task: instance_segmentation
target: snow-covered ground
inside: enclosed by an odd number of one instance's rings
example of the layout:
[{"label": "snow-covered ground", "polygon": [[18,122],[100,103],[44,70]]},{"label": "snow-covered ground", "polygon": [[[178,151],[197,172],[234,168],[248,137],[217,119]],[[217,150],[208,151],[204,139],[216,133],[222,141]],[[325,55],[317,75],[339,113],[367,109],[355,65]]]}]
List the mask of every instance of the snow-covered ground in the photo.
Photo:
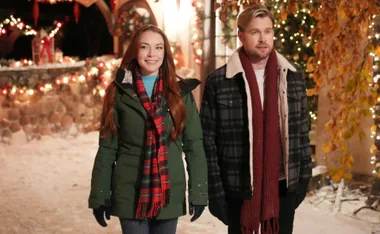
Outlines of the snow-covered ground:
[{"label": "snow-covered ground", "polygon": [[[95,154],[97,149],[97,133],[93,132],[85,135],[80,135],[75,139],[68,139],[45,137],[41,140],[23,144],[22,135],[16,135],[13,145],[0,145],[0,234],[58,234],[62,233],[79,234],[121,234],[118,218],[112,217],[107,228],[103,228],[98,225],[93,217],[91,210],[87,208],[87,200],[89,191],[91,171]],[[316,195],[307,199],[296,211],[294,234],[373,234],[372,230],[380,225],[380,213],[368,210],[360,211],[357,217],[352,218],[352,211],[359,207],[364,201],[343,203],[342,212],[334,216],[331,211],[331,205],[327,200],[319,201],[319,197],[325,196],[328,192],[322,191]],[[189,216],[180,217],[177,234],[221,234],[226,233],[226,227],[205,210],[204,215],[194,223],[190,223]]]}]

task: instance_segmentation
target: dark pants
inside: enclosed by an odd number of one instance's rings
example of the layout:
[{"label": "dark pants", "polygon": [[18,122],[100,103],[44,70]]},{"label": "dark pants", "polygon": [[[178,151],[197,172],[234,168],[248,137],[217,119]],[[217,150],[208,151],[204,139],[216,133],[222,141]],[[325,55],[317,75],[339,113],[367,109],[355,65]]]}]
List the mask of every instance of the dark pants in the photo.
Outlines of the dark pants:
[{"label": "dark pants", "polygon": [[[287,193],[286,182],[285,180],[279,182],[280,209],[280,213],[279,222],[280,230],[279,234],[292,234],[293,230],[293,226],[295,211],[294,207],[295,205],[295,198],[293,194]],[[244,201],[231,198],[227,198],[228,206],[228,234],[241,234],[240,215],[241,208]]]},{"label": "dark pants", "polygon": [[175,234],[176,232],[177,225],[178,221],[178,218],[174,219],[158,220],[155,219],[145,220],[121,219],[120,220],[123,234]]}]

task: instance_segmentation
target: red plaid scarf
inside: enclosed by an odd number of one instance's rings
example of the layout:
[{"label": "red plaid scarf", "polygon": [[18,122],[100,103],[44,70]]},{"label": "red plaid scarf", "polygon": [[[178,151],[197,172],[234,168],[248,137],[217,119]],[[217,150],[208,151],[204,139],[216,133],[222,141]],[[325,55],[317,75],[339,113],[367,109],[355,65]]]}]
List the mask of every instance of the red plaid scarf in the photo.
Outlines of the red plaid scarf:
[{"label": "red plaid scarf", "polygon": [[164,94],[163,89],[163,81],[160,74],[155,83],[151,99],[151,101],[146,92],[141,76],[138,72],[135,72],[134,77],[134,81],[135,89],[142,104],[148,115],[146,125],[147,130],[146,151],[143,167],[142,181],[140,191],[136,215],[136,219],[142,219],[151,218],[157,216],[159,209],[165,206],[169,203],[170,191],[170,177],[168,171],[168,160],[166,138],[166,133],[164,123],[164,116],[161,106],[161,102]]},{"label": "red plaid scarf", "polygon": [[277,85],[278,73],[276,52],[273,50],[270,54],[265,69],[264,96],[264,105],[262,109],[260,99],[258,86],[252,65],[245,51],[242,47],[239,51],[239,55],[249,86],[251,95],[253,139],[252,140],[253,165],[251,169],[253,174],[253,195],[251,200],[245,200],[241,211],[241,218],[242,234],[248,234],[257,233],[261,224],[261,234],[277,234],[279,231],[278,217],[279,219],[279,198],[278,183],[281,149],[278,104],[278,90]]}]

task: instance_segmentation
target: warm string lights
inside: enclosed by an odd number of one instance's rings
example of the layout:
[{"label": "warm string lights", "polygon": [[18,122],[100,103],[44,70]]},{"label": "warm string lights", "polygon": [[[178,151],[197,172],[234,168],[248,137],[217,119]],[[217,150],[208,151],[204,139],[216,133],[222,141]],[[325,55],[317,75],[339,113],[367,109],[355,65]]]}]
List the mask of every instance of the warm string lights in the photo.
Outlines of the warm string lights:
[{"label": "warm string lights", "polygon": [[373,84],[377,91],[377,97],[375,106],[371,110],[373,115],[374,123],[371,129],[371,136],[374,140],[374,144],[371,146],[370,151],[372,155],[370,161],[370,162],[374,167],[372,173],[380,179],[380,78],[380,59],[378,50],[380,50],[380,24],[379,22],[380,18],[376,16],[373,16],[373,21],[369,27],[372,32],[373,36],[369,36],[369,39],[373,41],[374,48],[376,48],[375,51],[370,54],[373,58]]},{"label": "warm string lights", "polygon": [[204,10],[204,1],[202,0],[193,0],[192,3],[193,8],[194,7],[195,11],[195,15],[194,19],[192,23],[192,44],[194,56],[195,63],[197,64],[201,64],[203,59],[203,43],[204,31],[203,33],[204,27],[203,22],[205,17]]},{"label": "warm string lights", "polygon": [[23,59],[19,61],[9,60],[0,60],[0,68],[3,67],[23,67],[35,65],[34,64],[33,60]]},{"label": "warm string lights", "polygon": [[84,71],[69,75],[63,74],[55,79],[53,82],[46,82],[44,81],[32,87],[15,83],[8,83],[6,87],[0,89],[2,95],[27,95],[31,96],[36,95],[42,95],[52,90],[59,89],[63,85],[67,85],[76,83],[79,84],[85,84],[90,81],[93,84],[95,80],[96,85],[94,87],[92,91],[93,95],[98,95],[102,98],[105,94],[105,90],[109,84],[113,77],[112,78],[115,68],[120,64],[116,60],[112,60],[109,62],[100,61],[88,63],[85,67]]},{"label": "warm string lights", "polygon": [[134,32],[142,26],[146,24],[153,24],[152,18],[149,12],[140,12],[136,6],[133,6],[132,8],[127,11],[122,11],[117,20],[118,24],[119,23],[123,33],[124,39],[125,40],[130,40],[131,37]]},{"label": "warm string lights", "polygon": [[311,111],[309,113],[310,118],[315,121],[317,120],[317,118],[316,114]]},{"label": "warm string lights", "polygon": [[238,2],[230,3],[232,2],[223,2],[219,5],[221,6],[217,11],[217,15],[221,22],[221,29],[222,33],[221,42],[225,45],[231,49],[235,49],[236,47],[236,26],[237,28],[236,22],[237,14],[238,16],[240,6],[239,6]]},{"label": "warm string lights", "polygon": [[10,15],[9,17],[2,21],[4,22],[0,23],[0,36],[4,34],[5,34],[9,33],[7,32],[13,30],[12,28],[16,28],[26,35],[36,35],[37,33],[31,26],[26,24],[19,18],[16,19],[13,15]]},{"label": "warm string lights", "polygon": [[62,23],[61,22],[57,22],[54,29],[49,33],[49,37],[52,38],[53,38],[62,26]]},{"label": "warm string lights", "polygon": [[310,16],[310,11],[309,7],[312,7],[313,2],[311,1],[310,5],[301,5],[302,9],[297,10],[295,14],[291,14],[287,15],[286,19],[282,19],[285,17],[281,17],[282,12],[281,9],[284,10],[287,1],[279,2],[281,1],[275,1],[271,7],[273,7],[272,11],[278,16],[277,19],[280,19],[275,23],[276,34],[275,36],[277,48],[283,53],[291,60],[295,62],[305,68],[309,58],[313,53],[313,46],[316,41],[312,39],[311,34],[311,30],[316,26],[316,20]]},{"label": "warm string lights", "polygon": [[[302,70],[306,72],[307,63],[309,58],[314,55],[313,47],[316,42],[311,36],[313,28],[314,28],[317,22],[310,14],[312,9],[319,6],[312,0],[301,3],[293,3],[296,5],[291,5],[289,1],[285,0],[277,0],[269,2],[268,6],[276,17],[275,28],[275,48],[287,58],[291,61],[295,62]],[[317,118],[317,113],[318,99],[316,95],[308,97],[308,106],[310,118],[314,122]],[[312,73],[305,73],[306,77],[306,88],[311,90],[315,86]]]},{"label": "warm string lights", "polygon": [[173,57],[174,62],[176,69],[179,69],[185,65],[184,63],[184,59],[180,44],[176,42],[172,42],[170,47]]},{"label": "warm string lights", "polygon": [[[16,19],[13,15],[10,15],[9,17],[4,20],[3,21],[0,25],[0,36],[3,34],[7,34],[8,30],[12,30],[12,27],[15,27],[23,32],[23,34],[28,35],[34,35],[34,36],[38,34],[36,30],[31,27],[31,26],[26,24],[19,18]],[[54,29],[49,33],[49,37],[52,39],[62,26],[62,22],[57,22]]]}]

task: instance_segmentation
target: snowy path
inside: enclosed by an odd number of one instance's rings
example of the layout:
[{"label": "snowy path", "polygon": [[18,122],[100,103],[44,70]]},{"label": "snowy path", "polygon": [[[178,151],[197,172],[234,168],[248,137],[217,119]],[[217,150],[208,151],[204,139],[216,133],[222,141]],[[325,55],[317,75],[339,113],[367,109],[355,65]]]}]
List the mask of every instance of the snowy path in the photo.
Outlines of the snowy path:
[{"label": "snowy path", "polygon": [[[62,233],[79,234],[121,234],[117,218],[112,217],[107,228],[100,227],[96,222],[87,206],[87,200],[89,191],[90,177],[93,161],[97,148],[97,133],[91,133],[86,135],[82,135],[73,140],[47,138],[31,143],[7,146],[1,144],[0,157],[0,234],[58,234]],[[294,234],[370,234],[371,226],[368,222],[351,218],[341,214],[334,216],[327,211],[316,209],[311,204],[303,203],[297,211],[295,225]],[[178,234],[192,234],[196,233],[209,234],[221,234],[226,233],[226,228],[206,210],[203,216],[194,223],[189,223],[189,216],[181,217],[178,228]]]}]

